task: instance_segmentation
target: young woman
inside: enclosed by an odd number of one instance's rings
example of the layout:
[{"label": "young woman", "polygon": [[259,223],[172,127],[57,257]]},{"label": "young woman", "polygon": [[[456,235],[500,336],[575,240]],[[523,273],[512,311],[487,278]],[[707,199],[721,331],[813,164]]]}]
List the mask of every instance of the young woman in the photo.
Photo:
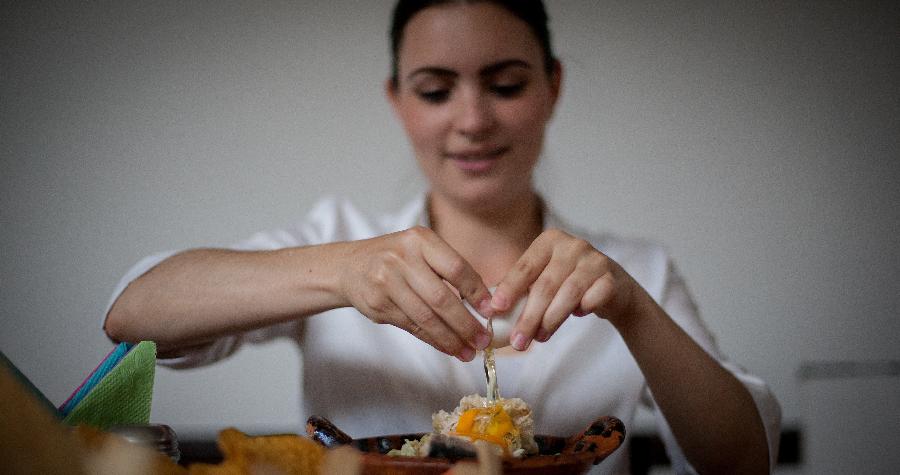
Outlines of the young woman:
[{"label": "young woman", "polygon": [[[528,297],[512,334],[512,349],[500,350],[497,363],[504,394],[522,398],[533,407],[537,431],[571,436],[599,415],[615,415],[629,425],[639,402],[655,408],[659,425],[676,469],[715,473],[764,473],[771,467],[777,441],[778,406],[762,382],[724,361],[698,316],[684,284],[662,248],[649,243],[584,233],[561,222],[534,190],[532,176],[561,87],[562,67],[553,56],[544,8],[540,1],[400,1],[395,9],[391,34],[394,65],[384,88],[429,185],[429,191],[395,214],[374,218],[363,216],[348,202],[325,201],[316,206],[304,222],[281,232],[261,233],[231,249],[197,249],[146,258],[123,278],[105,322],[106,333],[115,340],[154,340],[172,367],[204,364],[229,355],[243,341],[288,333],[303,351],[305,412],[324,415],[354,436],[427,430],[432,411],[453,408],[461,395],[483,392],[484,378],[480,363],[470,363],[491,337],[462,304],[461,297],[485,315],[508,310],[519,298]],[[607,473],[626,470],[625,449],[596,468]]]}]

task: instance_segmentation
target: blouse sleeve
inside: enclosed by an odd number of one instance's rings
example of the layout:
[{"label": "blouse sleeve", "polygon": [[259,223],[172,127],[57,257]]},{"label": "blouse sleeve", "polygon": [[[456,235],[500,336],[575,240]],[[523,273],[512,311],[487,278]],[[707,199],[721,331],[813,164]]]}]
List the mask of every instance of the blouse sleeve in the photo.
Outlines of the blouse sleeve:
[{"label": "blouse sleeve", "polygon": [[[766,384],[760,379],[739,366],[727,360],[720,352],[713,336],[705,326],[682,278],[669,258],[665,262],[665,281],[661,288],[659,303],[672,319],[678,324],[706,351],[745,386],[753,399],[765,429],[769,452],[769,467],[773,468],[777,459],[780,432],[781,410],[778,402]],[[675,473],[696,473],[687,460],[677,443],[669,425],[653,401],[649,388],[645,388],[644,400],[653,410],[659,433],[664,443]]]},{"label": "blouse sleeve", "polygon": [[[224,359],[233,354],[246,342],[264,342],[280,336],[285,336],[292,331],[292,321],[281,324],[241,333],[223,336],[207,343],[183,350],[179,356],[156,359],[159,365],[178,369],[198,367],[208,365]],[[115,288],[106,309],[106,315],[114,303],[131,282],[137,279],[180,251],[167,251],[146,257],[133,266],[122,278]],[[228,248],[236,250],[259,250],[274,249],[288,245],[285,239],[287,235],[282,233],[259,233],[247,240]]]},{"label": "blouse sleeve", "polygon": [[[304,221],[297,226],[283,230],[256,233],[248,239],[227,247],[228,249],[252,251],[257,250],[271,250],[320,243],[327,238],[326,234],[334,233],[335,224],[335,200],[323,200],[311,212]],[[236,352],[244,342],[258,343],[297,332],[297,322],[290,321],[284,323],[242,333],[220,337],[208,343],[184,350],[182,354],[176,357],[158,359],[157,364],[174,368],[188,368],[208,365],[228,357]],[[129,284],[165,260],[181,251],[167,251],[146,257],[130,268],[117,284],[106,308],[103,321],[114,303]]]},{"label": "blouse sleeve", "polygon": [[[169,358],[158,358],[157,363],[161,365],[176,368],[187,368],[205,365],[224,358],[234,353],[240,344],[240,338],[236,335],[229,335],[217,339],[211,342],[187,350],[180,356]],[[178,253],[178,251],[166,251],[145,257],[128,270],[115,287],[112,295],[107,305],[102,324],[105,327],[105,319],[114,304],[130,283],[139,278],[165,260]]]}]

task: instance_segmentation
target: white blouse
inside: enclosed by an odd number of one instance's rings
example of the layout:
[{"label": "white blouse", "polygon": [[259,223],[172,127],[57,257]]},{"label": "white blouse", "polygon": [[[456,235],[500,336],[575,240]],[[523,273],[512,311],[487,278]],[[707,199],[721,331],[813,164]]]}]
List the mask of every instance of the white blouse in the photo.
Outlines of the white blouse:
[{"label": "white blouse", "polygon": [[[296,340],[302,353],[304,417],[315,414],[326,417],[353,437],[431,431],[431,414],[440,409],[453,410],[463,395],[485,392],[485,379],[480,357],[467,364],[441,353],[396,327],[374,324],[354,308],[340,308],[300,320],[224,338],[185,356],[159,361],[163,365],[180,368],[210,364],[235,352],[243,342],[256,342],[284,335]],[[676,473],[693,473],[662,415],[656,408],[643,376],[621,337],[607,321],[597,318],[569,318],[547,343],[533,343],[527,352],[500,352],[495,361],[502,395],[523,398],[533,409],[536,432],[551,435],[569,436],[579,432],[600,415],[617,416],[629,429],[639,403],[653,409],[660,434]],[[589,235],[566,225],[548,208],[544,221],[546,228],[558,228],[588,240],[599,250],[617,262],[647,290],[675,322],[747,387],[755,402],[766,429],[771,467],[775,465],[780,426],[780,406],[763,381],[724,359],[700,317],[684,283],[664,249],[650,242],[622,239],[609,234]],[[347,201],[331,198],[321,200],[301,222],[283,230],[259,233],[232,247],[241,250],[264,250],[363,239],[428,224],[423,194],[394,214],[368,218]],[[130,282],[175,252],[167,252],[145,258],[128,271],[115,290],[110,306]],[[628,473],[628,436],[624,445],[589,473]]]}]

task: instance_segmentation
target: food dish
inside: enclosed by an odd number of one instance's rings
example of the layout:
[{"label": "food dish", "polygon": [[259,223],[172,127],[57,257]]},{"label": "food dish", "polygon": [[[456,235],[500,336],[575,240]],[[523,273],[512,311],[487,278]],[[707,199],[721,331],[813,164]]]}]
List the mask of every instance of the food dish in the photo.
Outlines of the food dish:
[{"label": "food dish", "polygon": [[[537,474],[554,475],[586,473],[593,464],[599,463],[615,451],[625,439],[625,428],[621,421],[613,417],[604,416],[597,419],[582,432],[569,437],[534,435],[539,453],[518,458],[506,457],[502,458],[502,469],[504,474],[526,475]],[[335,427],[326,419],[314,416],[307,421],[307,433],[314,440],[327,447],[349,445],[363,452],[362,463],[364,474],[375,475],[389,474],[398,475],[410,474],[435,475],[444,473],[463,458],[450,455],[439,457],[400,457],[387,455],[391,450],[400,449],[406,440],[419,439],[425,435],[421,433],[379,436],[360,439],[353,439]]]},{"label": "food dish", "polygon": [[403,456],[427,456],[441,450],[456,450],[474,452],[474,448],[466,447],[470,444],[487,446],[499,456],[521,457],[538,453],[538,447],[534,439],[534,423],[531,410],[522,399],[516,398],[492,401],[476,394],[463,397],[458,405],[451,413],[441,410],[434,414],[432,418],[434,432],[419,439],[408,440],[399,450],[392,450],[388,455]]},{"label": "food dish", "polygon": [[[580,433],[571,437],[535,436],[532,411],[523,400],[518,398],[505,399],[500,396],[493,356],[493,349],[489,347],[484,350],[484,363],[487,386],[487,397],[474,394],[463,397],[457,407],[450,413],[440,410],[432,415],[433,432],[425,434],[392,435],[355,440],[324,418],[313,416],[307,422],[307,434],[315,441],[326,447],[352,446],[364,452],[362,464],[364,474],[443,474],[458,461],[477,458],[480,463],[498,465],[504,474],[575,474],[587,472],[591,464],[599,463],[621,445],[625,435],[624,424],[614,417],[600,417]],[[508,336],[501,336],[500,348],[508,343]],[[488,329],[492,328],[492,320],[488,319]],[[497,333],[492,332],[496,343]]]}]

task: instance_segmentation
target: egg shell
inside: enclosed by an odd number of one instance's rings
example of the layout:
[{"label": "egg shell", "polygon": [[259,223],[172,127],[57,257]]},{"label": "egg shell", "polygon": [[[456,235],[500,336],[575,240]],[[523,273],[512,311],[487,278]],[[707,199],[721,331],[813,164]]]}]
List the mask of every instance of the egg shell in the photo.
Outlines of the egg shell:
[{"label": "egg shell", "polygon": [[[516,321],[524,309],[527,296],[521,298],[512,306],[510,310],[502,314],[495,314],[492,321],[493,337],[489,348],[501,348],[510,345],[510,337]],[[487,323],[487,318],[483,316],[472,307],[469,303],[464,301],[465,306],[473,316],[475,316],[482,325],[486,327]],[[493,287],[488,290],[493,294],[497,288]]]}]

